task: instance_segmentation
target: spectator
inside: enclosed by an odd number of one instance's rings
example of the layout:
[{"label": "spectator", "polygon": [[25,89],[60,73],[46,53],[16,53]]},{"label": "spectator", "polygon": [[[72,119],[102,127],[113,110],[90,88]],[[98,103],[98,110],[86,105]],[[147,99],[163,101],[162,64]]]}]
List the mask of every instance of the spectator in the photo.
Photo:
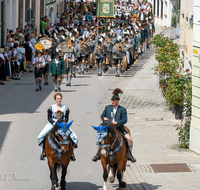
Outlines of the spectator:
[{"label": "spectator", "polygon": [[[5,65],[5,59],[2,53],[0,53],[0,85],[6,85],[4,84],[6,83],[2,82],[6,80]],[[1,50],[1,46],[0,48]]]},{"label": "spectator", "polygon": [[9,80],[11,77],[11,72],[10,65],[11,61],[9,57],[8,58],[8,54],[9,48],[5,46],[4,49],[3,56],[4,54],[5,62],[5,67],[6,81],[10,82],[10,80]]},{"label": "spectator", "polygon": [[23,51],[21,47],[24,47],[22,46],[24,45],[20,44],[21,45],[16,48],[17,52],[18,60],[19,64],[19,68],[20,72],[19,71],[19,76],[23,76],[23,68],[22,57]]},{"label": "spectator", "polygon": [[26,67],[29,68],[29,73],[33,72],[31,69],[31,65],[32,57],[34,54],[35,49],[34,48],[30,42],[30,41],[28,38],[25,44],[24,42],[25,53],[26,59]]},{"label": "spectator", "polygon": [[10,30],[8,35],[7,36],[7,40],[11,38],[12,33],[13,35],[13,30]]},{"label": "spectator", "polygon": [[45,25],[47,25],[47,23],[45,21],[45,16],[42,20],[41,25],[42,30],[41,28],[42,32],[43,35],[45,29]]}]

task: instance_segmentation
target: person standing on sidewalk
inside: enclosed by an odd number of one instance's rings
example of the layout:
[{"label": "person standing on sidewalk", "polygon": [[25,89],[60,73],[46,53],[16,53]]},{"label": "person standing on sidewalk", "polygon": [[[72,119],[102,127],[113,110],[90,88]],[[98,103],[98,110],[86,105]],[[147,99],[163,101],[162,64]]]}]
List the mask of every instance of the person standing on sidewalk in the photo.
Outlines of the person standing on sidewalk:
[{"label": "person standing on sidewalk", "polygon": [[[127,113],[126,108],[123,107],[119,105],[119,99],[120,101],[119,94],[120,92],[122,95],[123,91],[121,89],[117,88],[113,90],[113,95],[111,99],[112,101],[112,105],[107,105],[104,110],[101,116],[102,121],[108,120],[112,122],[120,133],[127,139],[128,145],[129,146],[128,153],[128,160],[132,162],[136,162],[136,159],[132,156],[132,152],[133,142],[131,137],[129,133],[125,130],[124,125],[126,122],[127,124]],[[100,159],[99,151],[98,149],[96,156],[93,157],[92,161],[94,161],[94,162]]]}]

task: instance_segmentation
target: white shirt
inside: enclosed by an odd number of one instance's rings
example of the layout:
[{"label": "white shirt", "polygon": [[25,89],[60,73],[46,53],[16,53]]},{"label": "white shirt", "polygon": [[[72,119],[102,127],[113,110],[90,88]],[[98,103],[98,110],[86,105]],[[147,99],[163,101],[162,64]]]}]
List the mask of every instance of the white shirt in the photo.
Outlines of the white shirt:
[{"label": "white shirt", "polygon": [[64,60],[67,58],[73,61],[76,60],[74,58],[74,54],[73,54],[69,52],[70,53],[66,53],[64,56]]},{"label": "white shirt", "polygon": [[0,54],[0,57],[4,60],[5,60],[4,56],[1,52]]},{"label": "white shirt", "polygon": [[[43,58],[49,60],[47,61],[51,61],[51,56],[49,55],[43,55]],[[46,62],[46,64],[49,64],[49,62]]]},{"label": "white shirt", "polygon": [[55,59],[56,67],[57,67],[59,60],[60,59]]},{"label": "white shirt", "polygon": [[[39,64],[37,64],[34,66],[38,67],[39,66],[40,67],[44,65],[45,65],[45,61],[43,57],[41,57],[43,56],[39,57]],[[38,57],[35,57],[33,61],[33,65],[34,64],[37,62],[38,62]]]},{"label": "white shirt", "polygon": [[112,121],[115,121],[115,116],[118,106],[117,107],[113,107],[113,115],[111,112],[112,115],[111,116],[113,117]]}]

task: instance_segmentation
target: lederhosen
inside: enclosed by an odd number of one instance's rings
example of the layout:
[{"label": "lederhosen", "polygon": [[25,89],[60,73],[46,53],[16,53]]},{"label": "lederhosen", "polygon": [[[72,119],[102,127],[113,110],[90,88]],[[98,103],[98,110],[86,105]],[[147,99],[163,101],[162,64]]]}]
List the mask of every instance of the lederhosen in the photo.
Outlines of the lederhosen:
[{"label": "lederhosen", "polygon": [[[35,78],[42,78],[43,70],[43,68],[38,69],[40,70],[37,69],[38,63],[35,67],[34,72],[35,74]],[[42,62],[43,57],[40,57],[39,60],[39,64],[43,63]],[[37,56],[35,59],[38,58]]]},{"label": "lederhosen", "polygon": [[[75,62],[70,62],[66,61],[65,64],[65,72],[67,75],[71,73],[72,73],[73,67],[74,64],[75,66]],[[69,53],[67,53],[67,55],[69,59],[72,58],[72,54],[71,52],[69,56]]]},{"label": "lederhosen", "polygon": [[[45,74],[49,72],[49,63],[47,62],[45,62],[45,67],[43,69],[43,74]],[[44,58],[48,58],[49,55],[44,55]]]},{"label": "lederhosen", "polygon": [[[53,77],[53,81],[55,79],[61,78],[59,79],[62,79],[62,75],[58,75],[58,63],[57,65],[55,61],[56,67],[56,75],[51,76]],[[58,61],[60,62],[59,58]]]}]

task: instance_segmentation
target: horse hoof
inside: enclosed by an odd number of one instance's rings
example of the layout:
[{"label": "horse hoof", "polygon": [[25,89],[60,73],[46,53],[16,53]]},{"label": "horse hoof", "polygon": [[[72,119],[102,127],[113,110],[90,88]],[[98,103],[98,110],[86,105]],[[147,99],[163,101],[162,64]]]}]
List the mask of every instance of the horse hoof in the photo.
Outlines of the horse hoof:
[{"label": "horse hoof", "polygon": [[109,176],[108,179],[109,182],[112,183],[113,183],[115,179],[114,176]]},{"label": "horse hoof", "polygon": [[107,190],[107,187],[103,187],[103,190]]},{"label": "horse hoof", "polygon": [[56,187],[60,187],[59,183],[56,183]]},{"label": "horse hoof", "polygon": [[119,185],[119,188],[123,188],[121,189],[126,188],[127,184],[125,182],[121,182]]}]

